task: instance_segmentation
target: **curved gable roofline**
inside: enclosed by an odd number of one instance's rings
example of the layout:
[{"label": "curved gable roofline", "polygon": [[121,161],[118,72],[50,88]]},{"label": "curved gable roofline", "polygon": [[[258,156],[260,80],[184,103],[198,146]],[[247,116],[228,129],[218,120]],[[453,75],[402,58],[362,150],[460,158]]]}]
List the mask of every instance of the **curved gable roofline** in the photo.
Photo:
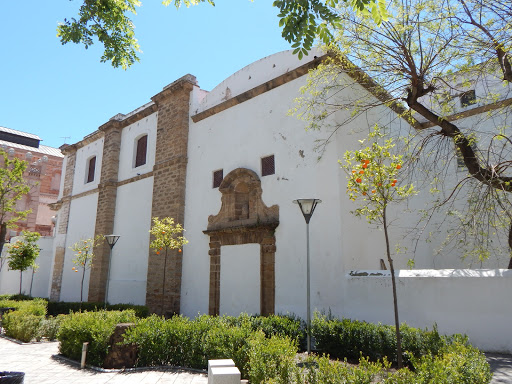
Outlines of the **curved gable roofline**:
[{"label": "curved gable roofline", "polygon": [[[268,56],[248,65],[230,76],[220,83],[202,99],[197,108],[193,113],[193,121],[199,121],[220,111],[242,102],[294,79],[307,73],[309,67],[315,66],[318,61],[319,57],[323,57],[324,53],[319,50],[315,49],[301,60],[290,50],[284,51]],[[286,76],[302,68],[304,70],[296,76]],[[273,82],[276,84],[271,84],[258,91],[256,89]],[[276,82],[277,79],[282,79]]]}]

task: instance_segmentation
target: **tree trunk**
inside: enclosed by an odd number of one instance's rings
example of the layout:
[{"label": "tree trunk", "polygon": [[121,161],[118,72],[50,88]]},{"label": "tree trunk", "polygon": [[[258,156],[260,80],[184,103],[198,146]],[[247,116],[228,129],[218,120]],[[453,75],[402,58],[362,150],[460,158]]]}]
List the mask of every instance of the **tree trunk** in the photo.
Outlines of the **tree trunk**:
[{"label": "tree trunk", "polygon": [[512,221],[510,226],[509,233],[508,241],[510,252],[510,257],[508,267],[508,269],[512,269]]},{"label": "tree trunk", "polygon": [[7,224],[5,223],[1,223],[0,226],[0,256],[1,254],[5,243],[5,239],[7,232]]},{"label": "tree trunk", "polygon": [[23,294],[22,293],[22,276],[23,270],[20,270],[20,284],[19,295]]},{"label": "tree trunk", "polygon": [[83,295],[84,281],[86,268],[85,270],[85,264],[83,267],[83,270],[81,282],[81,290],[80,305],[79,309],[80,313],[82,311]]},{"label": "tree trunk", "polygon": [[32,292],[33,282],[35,271],[33,268],[32,271],[31,281],[30,285],[29,296],[32,297]]},{"label": "tree trunk", "polygon": [[394,309],[395,324],[397,343],[397,361],[398,369],[403,368],[401,342],[400,327],[398,310],[397,297],[396,284],[394,268],[393,261],[391,257],[387,224],[386,213],[386,207],[384,207],[383,212],[383,225],[386,244],[386,248],[387,256],[390,267],[392,282],[393,301]]},{"label": "tree trunk", "polygon": [[166,246],[165,253],[164,265],[163,278],[162,291],[161,314],[165,316],[164,311],[165,292],[166,271],[166,269],[168,250]]}]

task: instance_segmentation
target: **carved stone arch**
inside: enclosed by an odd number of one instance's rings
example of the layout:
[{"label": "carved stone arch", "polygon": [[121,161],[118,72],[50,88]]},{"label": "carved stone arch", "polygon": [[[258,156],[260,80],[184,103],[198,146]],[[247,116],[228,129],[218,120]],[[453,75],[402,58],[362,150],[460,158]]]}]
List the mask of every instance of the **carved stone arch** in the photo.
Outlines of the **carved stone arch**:
[{"label": "carved stone arch", "polygon": [[236,245],[254,243],[260,244],[260,313],[264,315],[273,314],[275,305],[275,257],[276,245],[274,233],[275,229],[279,224],[279,208],[276,204],[268,208],[262,200],[262,194],[261,181],[256,173],[248,169],[238,168],[229,173],[224,179],[219,188],[221,195],[221,208],[217,215],[210,215],[208,219],[208,228],[203,232],[210,236],[209,250],[210,260],[209,309],[209,315],[219,315],[220,303],[220,267],[221,247],[225,245]]}]

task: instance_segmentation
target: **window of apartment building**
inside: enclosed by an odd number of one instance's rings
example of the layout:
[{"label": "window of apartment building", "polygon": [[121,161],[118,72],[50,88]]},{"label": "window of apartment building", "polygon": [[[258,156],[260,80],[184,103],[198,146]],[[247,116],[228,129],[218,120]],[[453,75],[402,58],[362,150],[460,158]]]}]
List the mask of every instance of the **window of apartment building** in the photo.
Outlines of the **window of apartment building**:
[{"label": "window of apartment building", "polygon": [[147,150],[147,140],[148,136],[144,135],[137,140],[136,147],[135,159],[135,163],[134,167],[138,167],[142,165],[146,164]]},{"label": "window of apartment building", "polygon": [[265,157],[261,158],[261,172],[262,176],[265,176],[275,174],[275,164],[274,155],[272,155]]},{"label": "window of apartment building", "polygon": [[212,188],[218,188],[220,185],[223,179],[223,169],[221,169],[213,172],[213,181]]},{"label": "window of apartment building", "polygon": [[476,103],[476,95],[475,90],[472,90],[465,92],[460,95],[460,101],[461,107],[466,107],[468,106]]},{"label": "window of apartment building", "polygon": [[86,175],[87,173],[86,183],[90,183],[90,182],[94,181],[95,175],[96,156],[92,156],[87,162],[87,170]]}]

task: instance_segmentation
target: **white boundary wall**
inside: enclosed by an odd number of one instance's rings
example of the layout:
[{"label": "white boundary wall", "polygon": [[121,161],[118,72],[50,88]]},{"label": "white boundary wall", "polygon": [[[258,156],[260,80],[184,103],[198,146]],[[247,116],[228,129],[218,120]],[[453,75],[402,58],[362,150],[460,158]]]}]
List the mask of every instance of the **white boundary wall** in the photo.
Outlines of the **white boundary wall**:
[{"label": "white boundary wall", "polygon": [[[53,248],[52,250],[53,241],[53,237],[41,237],[37,243],[41,249],[39,256],[36,260],[36,264],[40,267],[34,275],[32,290],[32,297],[48,298],[48,287],[50,283],[51,267],[51,263],[53,255]],[[0,294],[19,294],[20,271],[9,270],[7,258],[8,256],[8,249],[9,243],[5,243],[1,257],[5,258],[4,264],[0,273]],[[22,293],[28,295],[30,291],[30,286],[32,278],[32,269],[29,269],[23,272]],[[22,237],[15,237],[10,240],[13,243]]]},{"label": "white boundary wall", "polygon": [[[440,333],[445,334],[461,333],[469,336],[470,343],[485,351],[512,353],[512,334],[510,330],[510,320],[512,316],[512,304],[510,300],[512,289],[512,270],[499,269],[489,270],[446,269],[442,270],[407,270],[395,271],[397,278],[397,290],[400,321],[414,327],[431,328],[436,322]],[[345,276],[343,294],[343,317],[377,323],[394,324],[391,279],[390,271],[361,271],[349,271]]]}]

